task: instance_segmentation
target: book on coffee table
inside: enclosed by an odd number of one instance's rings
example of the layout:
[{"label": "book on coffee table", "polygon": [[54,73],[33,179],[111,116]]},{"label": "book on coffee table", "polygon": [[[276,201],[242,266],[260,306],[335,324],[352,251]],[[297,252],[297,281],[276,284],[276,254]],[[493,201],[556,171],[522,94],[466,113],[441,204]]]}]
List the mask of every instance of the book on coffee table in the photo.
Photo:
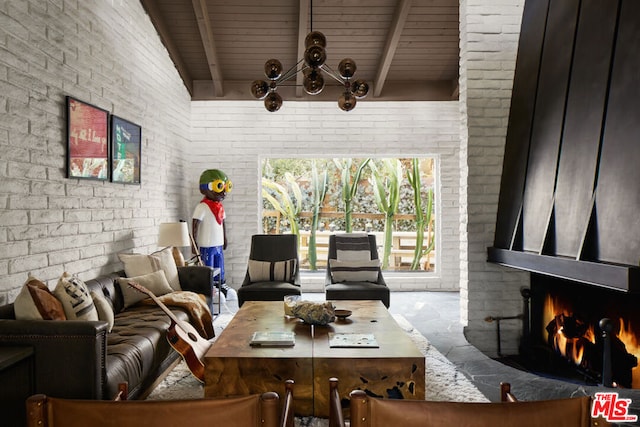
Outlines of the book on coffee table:
[{"label": "book on coffee table", "polygon": [[380,348],[373,334],[367,333],[328,333],[329,341],[330,348],[350,348],[361,347]]},{"label": "book on coffee table", "polygon": [[253,333],[250,343],[251,346],[274,346],[278,347],[293,346],[295,345],[295,333],[286,331],[257,331]]}]

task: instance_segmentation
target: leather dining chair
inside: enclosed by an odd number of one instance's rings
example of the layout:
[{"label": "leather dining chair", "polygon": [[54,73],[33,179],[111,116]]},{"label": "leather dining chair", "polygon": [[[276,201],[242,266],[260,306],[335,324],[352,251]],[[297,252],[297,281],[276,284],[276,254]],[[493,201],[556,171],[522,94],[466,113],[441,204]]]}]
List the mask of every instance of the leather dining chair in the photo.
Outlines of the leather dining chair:
[{"label": "leather dining chair", "polygon": [[393,425],[400,425],[404,427],[438,427],[461,426],[488,427],[500,426],[509,427],[538,427],[543,426],[566,427],[602,427],[611,425],[603,419],[591,417],[591,408],[592,398],[588,396],[547,400],[484,403],[474,402],[431,401],[384,399],[370,397],[364,391],[355,390],[350,393],[350,427],[385,427]]},{"label": "leather dining chair", "polygon": [[291,386],[287,385],[287,392],[283,404],[283,411],[280,410],[280,400],[277,393],[269,392],[238,397],[214,399],[166,400],[145,401],[81,400],[56,398],[40,394],[29,397],[26,402],[27,418],[27,427],[105,427],[109,426],[128,427],[173,427],[187,424],[195,426],[254,427],[293,427],[292,402]]}]

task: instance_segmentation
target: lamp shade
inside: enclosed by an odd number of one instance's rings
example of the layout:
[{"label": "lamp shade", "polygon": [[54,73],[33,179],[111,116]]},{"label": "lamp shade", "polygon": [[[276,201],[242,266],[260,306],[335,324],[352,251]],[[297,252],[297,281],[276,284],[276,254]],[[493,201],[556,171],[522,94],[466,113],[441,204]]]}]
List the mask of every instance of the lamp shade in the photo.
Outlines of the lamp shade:
[{"label": "lamp shade", "polygon": [[185,247],[191,245],[187,222],[179,222],[177,223],[161,223],[159,229],[158,246],[165,247],[171,246],[176,247]]},{"label": "lamp shade", "polygon": [[356,105],[356,98],[350,91],[346,91],[339,97],[338,102],[339,108],[344,111],[351,111]]},{"label": "lamp shade", "polygon": [[338,67],[339,75],[345,79],[350,79],[355,73],[357,68],[355,61],[350,58],[345,58],[339,63]]},{"label": "lamp shade", "polygon": [[364,81],[365,80],[359,79],[352,83],[351,90],[356,98],[359,99],[365,98],[369,90],[369,84]]},{"label": "lamp shade", "polygon": [[304,70],[303,86],[307,94],[314,95],[318,94],[324,89],[324,79],[321,71],[317,68],[308,68]]},{"label": "lamp shade", "polygon": [[251,92],[254,97],[258,99],[263,99],[268,95],[269,91],[269,86],[266,81],[261,80],[257,80],[252,83],[251,88]]},{"label": "lamp shade", "polygon": [[269,59],[265,64],[264,68],[266,77],[272,80],[277,80],[282,74],[282,65],[280,61],[276,59]]},{"label": "lamp shade", "polygon": [[273,112],[279,110],[283,103],[282,97],[277,93],[272,91],[265,97],[264,102],[265,107],[268,111]]}]

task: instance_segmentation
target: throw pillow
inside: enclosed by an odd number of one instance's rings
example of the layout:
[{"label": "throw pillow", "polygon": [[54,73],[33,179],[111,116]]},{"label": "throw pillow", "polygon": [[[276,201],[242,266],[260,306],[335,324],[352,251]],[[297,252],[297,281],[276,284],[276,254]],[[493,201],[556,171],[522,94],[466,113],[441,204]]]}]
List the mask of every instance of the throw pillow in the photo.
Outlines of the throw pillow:
[{"label": "throw pillow", "polygon": [[173,290],[181,290],[178,275],[177,267],[170,248],[166,248],[162,250],[155,252],[150,255],[138,254],[118,254],[119,259],[123,262],[125,272],[127,277],[135,277],[145,275],[160,270],[164,271],[166,279]]},{"label": "throw pillow", "polygon": [[149,256],[156,258],[160,267],[164,272],[169,283],[171,287],[174,291],[178,291],[182,290],[180,285],[178,271],[176,263],[172,252],[172,248],[167,248],[153,253]]},{"label": "throw pillow", "polygon": [[351,282],[371,282],[376,283],[377,281],[379,269],[379,261],[378,259],[366,261],[343,261],[331,259],[329,260],[332,277],[334,283]]},{"label": "throw pillow", "polygon": [[134,282],[139,284],[148,290],[156,296],[160,296],[174,291],[173,290],[167,280],[163,270],[159,270],[152,273],[134,277],[118,278],[118,283],[121,289],[124,301],[124,307],[127,308],[148,297],[146,296],[148,295],[129,286],[129,282]]},{"label": "throw pillow", "polygon": [[90,293],[98,314],[98,319],[104,321],[108,322],[108,332],[111,332],[114,324],[114,313],[113,308],[111,304],[104,295],[101,294],[94,291],[91,291]]},{"label": "throw pillow", "polygon": [[294,276],[297,262],[297,260],[293,259],[282,261],[267,261],[251,260],[248,261],[248,269],[250,280],[251,282],[274,281],[282,281],[291,282]]},{"label": "throw pillow", "polygon": [[371,250],[368,236],[366,234],[358,233],[347,233],[345,234],[340,234],[335,236],[336,258],[341,261],[367,261],[371,260]]},{"label": "throw pillow", "polygon": [[43,282],[29,274],[28,278],[14,302],[14,310],[16,319],[21,320],[66,320],[65,312],[61,303]]},{"label": "throw pillow", "polygon": [[59,299],[62,304],[67,319],[72,320],[98,320],[98,314],[86,284],[78,278],[73,276],[65,271],[60,278],[53,292],[55,296]]}]

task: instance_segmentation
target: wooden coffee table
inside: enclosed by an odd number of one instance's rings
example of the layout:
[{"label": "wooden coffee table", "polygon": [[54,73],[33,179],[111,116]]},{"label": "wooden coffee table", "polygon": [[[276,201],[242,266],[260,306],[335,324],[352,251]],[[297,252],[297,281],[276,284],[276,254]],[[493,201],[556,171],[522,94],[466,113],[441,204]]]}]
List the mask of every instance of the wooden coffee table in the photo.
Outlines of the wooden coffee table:
[{"label": "wooden coffee table", "polygon": [[[216,340],[205,356],[205,397],[226,397],[276,391],[280,396],[284,396],[284,380],[291,379],[295,380],[294,402],[297,413],[313,414],[313,368],[312,364],[313,344],[308,325],[301,324],[297,319],[285,319],[283,302],[255,302],[249,301],[244,303],[228,325]],[[253,332],[262,330],[285,331],[293,331],[297,334],[295,347],[272,348],[262,347],[251,347],[249,343]]]},{"label": "wooden coffee table", "polygon": [[[345,400],[353,389],[363,389],[370,395],[388,398],[425,399],[425,358],[405,331],[401,329],[381,301],[333,301],[336,308],[353,310],[353,314],[344,321],[337,321],[324,328],[315,327],[313,360],[314,374],[314,415],[327,417],[329,413],[329,378],[334,377],[338,378],[341,397]],[[372,333],[380,348],[330,348],[328,336],[329,332],[342,333]]]},{"label": "wooden coffee table", "polygon": [[[352,389],[362,389],[375,396],[425,400],[425,358],[408,335],[400,328],[380,301],[334,301],[335,307],[352,310],[353,314],[344,321],[337,321],[327,326],[309,326],[296,319],[287,319],[284,315],[282,302],[249,302],[245,303],[217,339],[205,356],[205,397],[209,398],[251,394],[274,390],[284,396],[284,380],[291,379],[295,380],[294,395],[294,407],[297,415],[329,416],[329,377],[339,378],[341,395],[346,398]],[[293,331],[297,334],[295,347],[256,348],[249,345],[252,333],[257,330]],[[329,348],[329,332],[342,333],[373,333],[380,348]]]}]

